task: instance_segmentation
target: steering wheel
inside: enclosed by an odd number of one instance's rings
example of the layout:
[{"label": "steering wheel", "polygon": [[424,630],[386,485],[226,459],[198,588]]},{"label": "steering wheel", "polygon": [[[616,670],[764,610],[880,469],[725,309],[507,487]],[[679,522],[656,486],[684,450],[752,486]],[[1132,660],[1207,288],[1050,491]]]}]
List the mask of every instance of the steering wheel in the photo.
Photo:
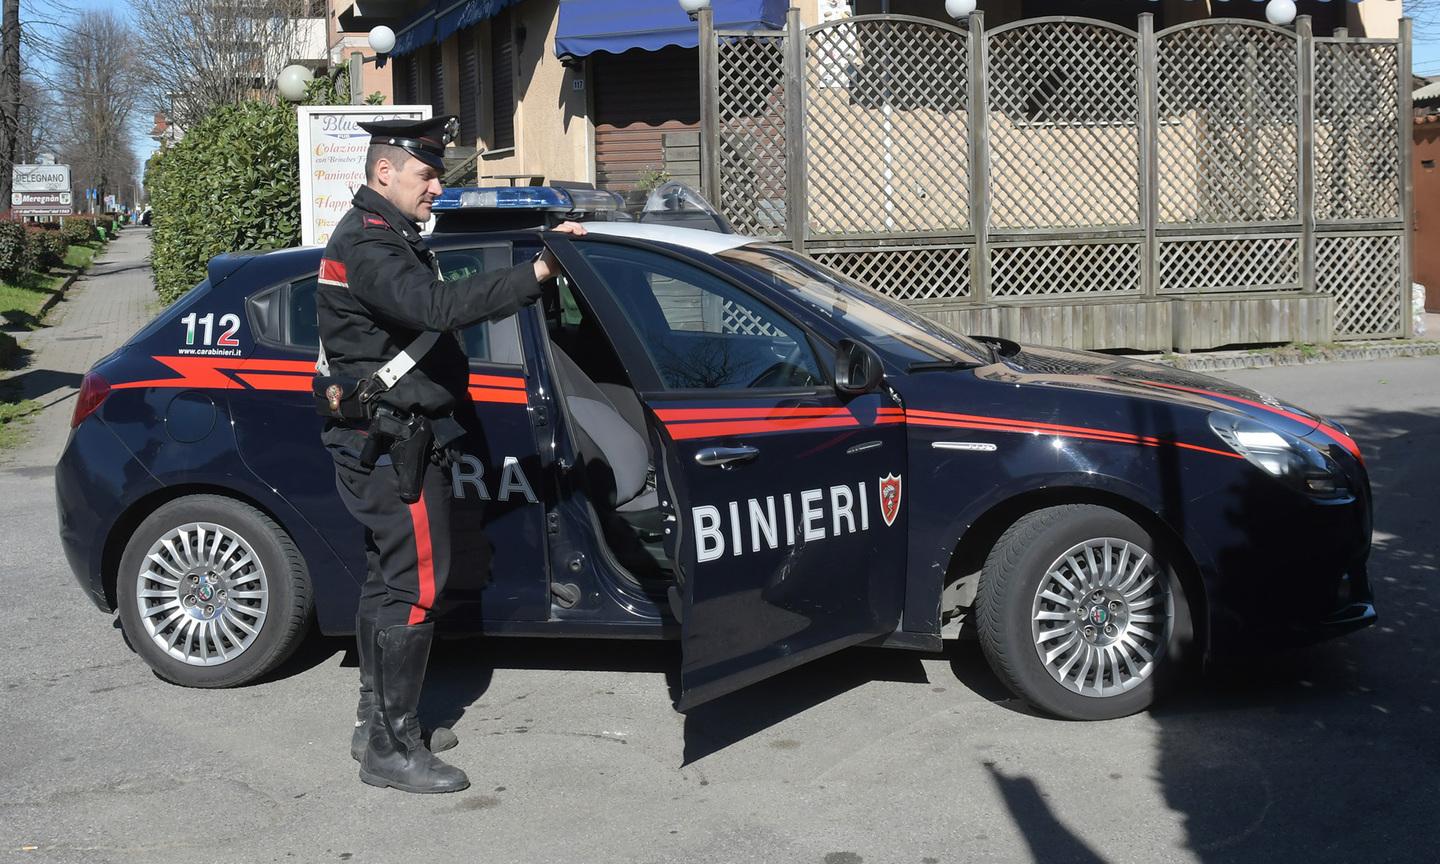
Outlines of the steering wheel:
[{"label": "steering wheel", "polygon": [[[769,366],[753,379],[746,387],[751,388],[760,388],[812,383],[813,379],[808,370],[799,365],[802,353],[800,345],[796,344],[785,358]],[[803,373],[805,381],[795,381],[795,372]]]}]

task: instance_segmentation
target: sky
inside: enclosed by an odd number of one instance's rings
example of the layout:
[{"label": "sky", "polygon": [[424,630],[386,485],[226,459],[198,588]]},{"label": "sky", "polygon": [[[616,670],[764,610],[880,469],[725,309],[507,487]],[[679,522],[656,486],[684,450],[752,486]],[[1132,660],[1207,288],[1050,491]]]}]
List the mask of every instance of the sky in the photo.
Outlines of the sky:
[{"label": "sky", "polygon": [[[1415,35],[1412,44],[1412,68],[1417,75],[1440,76],[1440,8],[1436,8],[1436,23]],[[75,10],[113,8],[129,19],[131,15],[130,4],[124,0],[22,0],[22,22],[45,17],[59,5]],[[138,107],[132,120],[131,140],[142,167],[157,145],[147,134],[153,126],[153,112],[143,105]],[[1408,13],[1417,4],[1412,0],[1404,0],[1404,6]],[[1431,7],[1440,7],[1440,0],[1428,0]],[[1075,0],[1077,7],[1083,7],[1083,0]],[[934,0],[938,7],[944,0]]]}]

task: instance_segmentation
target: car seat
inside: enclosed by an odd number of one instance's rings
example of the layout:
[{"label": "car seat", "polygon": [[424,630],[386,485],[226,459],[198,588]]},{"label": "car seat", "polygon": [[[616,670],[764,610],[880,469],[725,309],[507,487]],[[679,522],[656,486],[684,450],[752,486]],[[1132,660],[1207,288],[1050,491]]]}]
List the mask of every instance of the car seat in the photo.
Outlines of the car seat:
[{"label": "car seat", "polygon": [[643,407],[632,389],[616,384],[596,385],[562,349],[552,344],[558,382],[575,426],[575,443],[588,491],[598,506],[624,512],[651,510],[657,507]]}]

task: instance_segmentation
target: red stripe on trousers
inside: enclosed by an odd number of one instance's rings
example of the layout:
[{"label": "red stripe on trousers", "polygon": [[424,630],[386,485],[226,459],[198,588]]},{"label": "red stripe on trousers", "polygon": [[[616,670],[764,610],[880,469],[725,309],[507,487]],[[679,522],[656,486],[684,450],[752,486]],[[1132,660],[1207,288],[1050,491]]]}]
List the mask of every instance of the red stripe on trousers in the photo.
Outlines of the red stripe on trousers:
[{"label": "red stripe on trousers", "polygon": [[417,571],[419,592],[418,603],[412,606],[408,621],[411,626],[424,623],[427,613],[433,605],[435,597],[434,567],[427,508],[423,496],[409,507],[413,525],[417,549]]}]

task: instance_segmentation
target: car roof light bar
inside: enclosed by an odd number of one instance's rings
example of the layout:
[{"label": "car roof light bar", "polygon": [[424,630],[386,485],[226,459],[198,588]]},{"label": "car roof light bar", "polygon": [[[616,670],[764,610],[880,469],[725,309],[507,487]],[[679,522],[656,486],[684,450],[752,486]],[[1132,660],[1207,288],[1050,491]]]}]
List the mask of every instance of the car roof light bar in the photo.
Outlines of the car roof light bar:
[{"label": "car roof light bar", "polygon": [[621,209],[624,202],[620,196],[610,191],[587,189],[567,189],[558,187],[528,186],[524,187],[460,187],[445,189],[432,205],[432,210],[438,212],[469,210],[522,210],[564,212],[590,212]]}]

